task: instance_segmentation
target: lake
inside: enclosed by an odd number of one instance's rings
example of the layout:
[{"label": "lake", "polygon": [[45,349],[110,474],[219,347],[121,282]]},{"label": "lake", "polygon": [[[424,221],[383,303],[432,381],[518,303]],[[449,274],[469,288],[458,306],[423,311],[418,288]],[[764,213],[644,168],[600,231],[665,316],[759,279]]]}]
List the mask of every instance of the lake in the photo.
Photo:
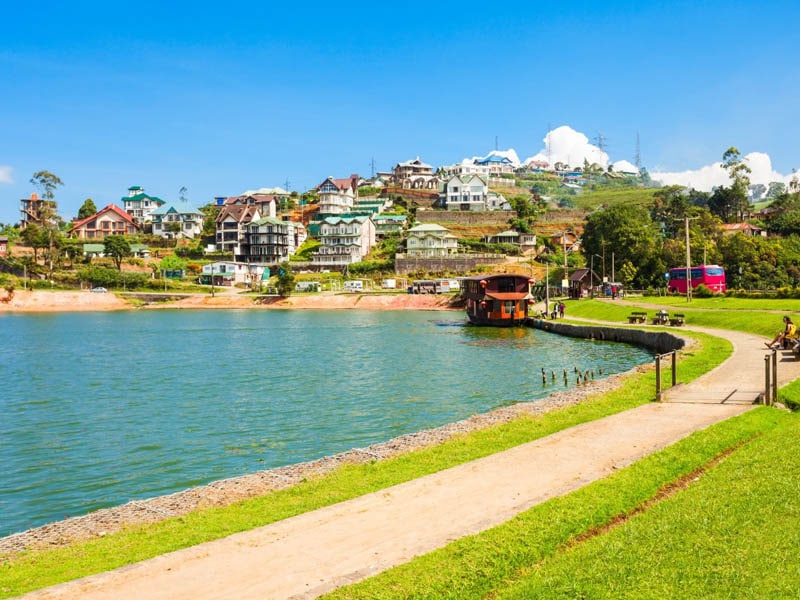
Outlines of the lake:
[{"label": "lake", "polygon": [[0,536],[137,499],[166,494],[220,479],[314,459],[438,426],[513,403],[543,398],[561,386],[542,386],[541,370],[603,368],[604,375],[621,372],[651,359],[648,350],[619,344],[568,338],[531,329],[496,329],[465,326],[462,312],[354,311],[181,311],[161,310],[0,316],[0,381]]}]

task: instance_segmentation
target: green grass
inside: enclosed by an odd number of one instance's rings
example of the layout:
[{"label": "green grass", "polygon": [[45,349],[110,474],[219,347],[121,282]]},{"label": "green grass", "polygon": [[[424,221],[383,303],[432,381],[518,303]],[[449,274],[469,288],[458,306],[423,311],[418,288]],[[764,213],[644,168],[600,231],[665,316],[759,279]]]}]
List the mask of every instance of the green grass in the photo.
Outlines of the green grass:
[{"label": "green grass", "polygon": [[[698,305],[677,305],[668,312],[677,312],[685,314],[687,324],[696,326],[739,331],[765,336],[770,338],[783,328],[780,314],[763,312],[770,309],[757,310],[745,308],[751,300],[741,304],[741,308],[735,307],[737,303],[733,303],[728,308],[703,309]],[[571,301],[567,303],[567,316],[604,320],[627,323],[627,318],[634,310],[647,310],[651,318],[657,306],[667,305],[655,298],[651,304],[647,298],[629,298],[629,302],[635,305],[592,300]]]},{"label": "green grass", "polygon": [[[291,488],[225,507],[201,511],[149,525],[131,527],[119,533],[62,548],[23,554],[6,560],[0,567],[0,599],[91,574],[109,570],[168,552],[250,529],[387,487],[507,449],[570,427],[628,409],[653,400],[656,374],[651,370],[629,376],[620,388],[607,394],[594,396],[577,405],[535,417],[523,417],[508,423],[455,438],[443,444],[403,455],[393,459],[366,464],[345,466],[328,475],[310,480]],[[690,381],[721,362],[730,355],[732,348],[727,340],[693,333],[702,344],[682,353],[677,376],[680,382]]]},{"label": "green grass", "polygon": [[572,198],[577,208],[593,210],[601,206],[610,206],[621,203],[643,205],[649,207],[653,201],[653,193],[658,190],[654,188],[618,187],[611,187],[605,188],[602,187],[595,191],[586,191]]},{"label": "green grass", "polygon": [[[639,576],[642,585],[631,595],[620,572],[636,575],[651,567],[654,579],[663,572],[674,577],[649,597],[709,597],[716,591],[715,587],[698,588],[696,595],[683,593],[679,584],[680,572],[699,556],[680,545],[687,536],[672,521],[682,514],[693,528],[693,542],[702,543],[707,510],[702,503],[710,498],[716,499],[718,512],[726,513],[726,495],[716,493],[715,486],[726,485],[738,496],[735,514],[727,514],[732,534],[739,523],[759,521],[753,531],[771,521],[770,536],[787,542],[766,547],[786,552],[788,544],[798,540],[798,532],[782,536],[775,531],[774,506],[755,520],[752,513],[760,505],[753,490],[726,465],[725,475],[714,475],[713,484],[699,484],[705,495],[676,511],[655,510],[668,503],[644,511],[645,516],[629,520],[637,534],[624,537],[632,527],[627,524],[608,533],[594,533],[647,507],[665,487],[703,467],[730,449],[746,443],[736,454],[737,460],[758,453],[753,461],[762,465],[772,457],[755,445],[762,434],[781,439],[800,424],[795,417],[771,409],[760,408],[695,434],[612,475],[569,494],[538,505],[502,525],[454,543],[360,583],[335,591],[325,597],[330,599],[435,598],[543,598],[648,597],[648,576]],[[740,567],[743,556],[735,556],[748,541],[739,539],[739,549],[726,555],[728,574]],[[653,553],[653,545],[663,540],[675,544],[674,552]],[[783,487],[788,491],[800,481],[795,461],[780,473],[795,469],[791,482]],[[798,589],[796,572],[783,589]],[[651,540],[647,530],[660,527],[658,540]],[[737,583],[727,585],[733,593],[722,597],[735,597]],[[613,551],[630,554],[630,558],[609,554]],[[793,503],[784,492],[779,502]],[[715,541],[708,540],[709,549],[717,550]],[[788,569],[783,568],[779,577],[786,577]],[[790,525],[798,520],[796,509]],[[647,519],[646,525],[633,525]],[[653,565],[664,567],[658,572]]]},{"label": "green grass", "polygon": [[[509,586],[495,597],[504,599],[559,598],[797,598],[800,587],[800,570],[797,565],[797,550],[800,545],[800,508],[797,501],[800,484],[800,456],[787,442],[800,438],[800,419],[771,410],[775,425],[761,428],[763,435],[752,440],[692,483],[687,489],[649,509],[620,527],[532,564],[517,584]],[[737,426],[732,421],[713,428],[715,432]],[[761,418],[765,409],[759,409],[750,419]],[[704,439],[712,435],[704,432],[697,436]]]}]

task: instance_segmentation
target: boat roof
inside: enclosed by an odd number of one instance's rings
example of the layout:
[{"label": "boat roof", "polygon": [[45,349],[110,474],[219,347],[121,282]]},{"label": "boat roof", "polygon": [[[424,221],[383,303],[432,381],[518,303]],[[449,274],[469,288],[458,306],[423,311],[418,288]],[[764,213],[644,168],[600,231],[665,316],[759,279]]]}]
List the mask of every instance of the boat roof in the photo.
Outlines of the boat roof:
[{"label": "boat roof", "polygon": [[485,295],[490,298],[503,301],[506,300],[514,300],[533,299],[529,292],[497,292],[487,291]]}]

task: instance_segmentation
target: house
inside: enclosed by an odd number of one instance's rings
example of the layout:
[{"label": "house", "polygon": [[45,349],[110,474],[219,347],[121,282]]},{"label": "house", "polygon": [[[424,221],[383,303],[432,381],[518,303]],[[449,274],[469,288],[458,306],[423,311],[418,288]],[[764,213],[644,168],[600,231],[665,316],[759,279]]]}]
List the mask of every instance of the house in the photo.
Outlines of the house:
[{"label": "house", "polygon": [[210,285],[231,287],[238,284],[250,286],[261,279],[265,272],[268,272],[265,265],[259,265],[230,261],[218,261],[203,266],[199,281],[203,285]]},{"label": "house", "polygon": [[437,171],[437,176],[442,180],[448,179],[455,175],[480,175],[488,180],[490,174],[490,170],[489,166],[476,164],[475,159],[464,158],[460,163],[441,167]]},{"label": "house", "polygon": [[445,209],[452,211],[458,210],[465,211],[487,211],[488,181],[484,177],[477,175],[454,175],[445,182],[443,192]]},{"label": "house", "polygon": [[484,242],[492,244],[511,244],[520,247],[521,251],[526,254],[536,250],[537,242],[537,236],[533,233],[523,233],[512,230],[508,230],[496,234],[488,235],[484,238]]},{"label": "house", "polygon": [[261,217],[268,217],[275,218],[277,215],[277,208],[281,201],[286,195],[271,193],[264,193],[260,191],[252,191],[236,196],[229,197],[222,199],[218,199],[217,204],[221,206],[254,206],[258,208],[258,212]]},{"label": "house", "polygon": [[0,236],[0,257],[6,257],[8,254],[8,237],[6,236]]},{"label": "house", "polygon": [[52,200],[43,200],[39,198],[38,194],[34,192],[29,198],[25,198],[21,200],[21,206],[20,211],[21,215],[20,222],[20,228],[24,229],[30,224],[42,225],[43,221],[41,213],[44,209],[49,207],[54,212],[56,208],[56,202]]},{"label": "house", "polygon": [[216,250],[232,253],[235,257],[242,259],[247,255],[246,242],[246,228],[251,222],[259,220],[261,216],[258,206],[254,204],[232,204],[223,206],[215,219],[215,234]]},{"label": "house", "polygon": [[404,215],[382,213],[372,217],[376,230],[376,238],[379,239],[388,235],[401,234],[405,227],[407,222],[407,216]]},{"label": "house", "polygon": [[321,221],[319,234],[321,245],[312,255],[312,263],[327,266],[342,266],[359,262],[364,259],[375,242],[375,224],[369,216],[354,216],[352,217],[327,217]]},{"label": "house", "polygon": [[486,205],[486,209],[490,211],[499,210],[512,210],[512,206],[503,195],[493,191],[489,191],[487,195]]},{"label": "house", "polygon": [[508,157],[492,153],[485,157],[475,160],[475,164],[478,166],[487,168],[490,176],[497,176],[503,174],[510,174],[514,172],[514,164]]},{"label": "house", "polygon": [[407,234],[406,249],[407,256],[422,257],[437,257],[446,256],[458,252],[458,245],[456,236],[452,235],[448,229],[438,224],[420,224],[408,230]]},{"label": "house", "polygon": [[128,195],[121,198],[123,205],[125,211],[133,218],[134,222],[140,225],[152,221],[150,216],[152,212],[166,203],[165,201],[157,197],[146,194],[141,186],[132,186],[128,188]]},{"label": "house", "polygon": [[432,166],[421,161],[418,156],[414,159],[398,163],[393,169],[392,178],[395,186],[410,189],[436,189],[438,185],[438,179],[434,174]]},{"label": "house", "polygon": [[80,239],[102,239],[109,235],[132,235],[138,231],[138,227],[131,215],[121,208],[113,204],[109,204],[92,215],[83,219],[74,221],[68,231],[69,237]]},{"label": "house", "polygon": [[731,235],[737,233],[741,233],[746,236],[759,236],[766,237],[767,233],[766,230],[746,222],[741,222],[739,223],[733,223],[720,225],[723,235]]},{"label": "house", "polygon": [[553,247],[561,248],[567,252],[575,252],[580,250],[581,244],[577,235],[568,231],[563,231],[549,237]]},{"label": "house", "polygon": [[597,285],[601,282],[601,278],[589,268],[580,268],[571,273],[568,278],[569,286],[569,298],[581,298],[591,295],[593,286]]},{"label": "house", "polygon": [[182,202],[178,204],[165,204],[150,213],[153,234],[167,239],[184,238],[192,239],[201,235],[203,228],[204,214],[197,208],[192,207]]},{"label": "house", "polygon": [[285,221],[270,217],[265,217],[255,221],[251,221],[246,227],[246,246],[248,248],[247,261],[266,264],[276,264],[288,259],[296,250],[294,230],[294,223],[290,221]]},{"label": "house", "polygon": [[319,213],[322,217],[341,215],[352,212],[357,194],[359,176],[353,173],[348,179],[337,179],[330,177],[317,186],[318,197]]}]

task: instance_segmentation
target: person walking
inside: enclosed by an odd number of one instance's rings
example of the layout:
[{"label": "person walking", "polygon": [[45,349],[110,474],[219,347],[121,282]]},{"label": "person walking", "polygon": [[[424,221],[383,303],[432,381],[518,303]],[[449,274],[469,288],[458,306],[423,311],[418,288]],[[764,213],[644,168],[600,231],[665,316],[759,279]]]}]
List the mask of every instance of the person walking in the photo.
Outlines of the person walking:
[{"label": "person walking", "polygon": [[563,301],[561,301],[558,306],[560,318],[564,319],[565,313],[565,305]]}]

